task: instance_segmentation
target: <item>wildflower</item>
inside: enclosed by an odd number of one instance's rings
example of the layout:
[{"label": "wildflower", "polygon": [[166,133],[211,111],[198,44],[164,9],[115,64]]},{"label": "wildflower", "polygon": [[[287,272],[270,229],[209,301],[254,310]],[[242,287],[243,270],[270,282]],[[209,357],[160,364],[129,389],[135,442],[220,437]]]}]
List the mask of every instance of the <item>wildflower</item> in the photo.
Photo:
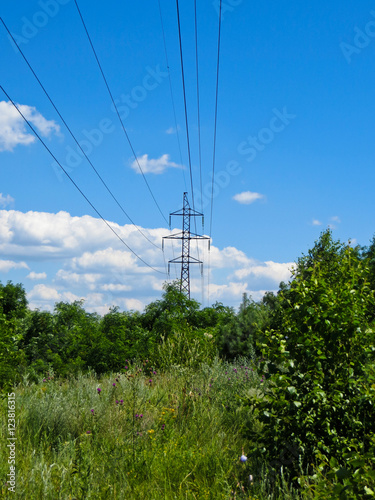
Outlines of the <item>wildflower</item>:
[{"label": "wildflower", "polygon": [[150,435],[154,433],[154,430],[152,429],[147,431]]},{"label": "wildflower", "polygon": [[162,430],[166,429],[165,428],[165,424],[162,424],[161,429]]},{"label": "wildflower", "polygon": [[143,418],[143,414],[141,414],[140,413],[139,418]]},{"label": "wildflower", "polygon": [[102,393],[101,392],[101,388],[99,386],[97,389],[98,394]]},{"label": "wildflower", "polygon": [[46,379],[44,377],[43,382],[46,382]]},{"label": "wildflower", "polygon": [[249,475],[249,478],[250,482],[253,482],[253,476],[251,475]]},{"label": "wildflower", "polygon": [[117,399],[115,403],[116,403],[117,406],[119,403],[119,401]]},{"label": "wildflower", "polygon": [[149,379],[149,384],[152,384],[152,379]]},{"label": "wildflower", "polygon": [[153,371],[153,374],[156,375],[156,371]]},{"label": "wildflower", "polygon": [[247,458],[243,453],[240,458],[240,460],[243,464],[244,463],[247,461]]},{"label": "wildflower", "polygon": [[138,418],[140,416],[137,414],[135,414],[135,418]]},{"label": "wildflower", "polygon": [[93,415],[94,413],[94,409],[92,409],[90,410]]},{"label": "wildflower", "polygon": [[125,366],[125,370],[128,370],[128,366]]},{"label": "wildflower", "polygon": [[91,434],[91,431],[86,431],[86,434]]},{"label": "wildflower", "polygon": [[123,404],[123,400],[120,400],[120,404],[122,405]]}]

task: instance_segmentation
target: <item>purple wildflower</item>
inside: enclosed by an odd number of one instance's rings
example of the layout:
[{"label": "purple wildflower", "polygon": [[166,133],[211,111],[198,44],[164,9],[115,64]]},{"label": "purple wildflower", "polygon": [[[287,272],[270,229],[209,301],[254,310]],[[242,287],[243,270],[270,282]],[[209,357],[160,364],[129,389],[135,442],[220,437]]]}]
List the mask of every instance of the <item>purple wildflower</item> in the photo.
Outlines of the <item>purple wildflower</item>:
[{"label": "purple wildflower", "polygon": [[102,393],[101,392],[101,388],[99,386],[97,389],[98,394]]}]

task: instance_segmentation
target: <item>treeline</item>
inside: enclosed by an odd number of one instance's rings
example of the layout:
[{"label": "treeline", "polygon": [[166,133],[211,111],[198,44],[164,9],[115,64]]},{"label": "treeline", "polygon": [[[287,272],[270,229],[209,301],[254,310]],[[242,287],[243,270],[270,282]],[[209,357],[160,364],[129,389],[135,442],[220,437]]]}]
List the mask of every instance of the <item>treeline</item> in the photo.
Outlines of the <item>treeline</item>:
[{"label": "treeline", "polygon": [[56,303],[53,312],[29,310],[25,291],[22,285],[9,282],[0,286],[0,387],[19,381],[27,373],[30,379],[35,381],[49,372],[59,376],[67,376],[93,369],[98,374],[124,369],[127,361],[146,359],[155,367],[166,368],[174,364],[196,364],[213,359],[216,354],[231,360],[240,355],[253,357],[255,329],[263,327],[268,319],[269,306],[264,303],[257,304],[245,296],[239,312],[220,303],[202,309],[197,301],[191,300],[179,292],[178,283],[166,284],[162,298],[148,305],[142,313],[135,311],[121,311],[115,306],[103,317],[85,310],[83,301]]},{"label": "treeline", "polygon": [[[166,284],[162,298],[148,305],[143,312],[124,312],[114,307],[104,317],[85,311],[83,302],[57,303],[53,312],[29,310],[25,290],[21,284],[0,284],[0,387],[19,381],[27,373],[33,380],[49,372],[64,376],[91,369],[99,374],[122,369],[128,360],[147,359],[156,367],[165,368],[174,364],[198,363],[212,359],[215,354],[229,360],[241,356],[252,358],[261,356],[266,332],[277,331],[284,339],[305,330],[312,320],[327,332],[334,344],[345,337],[349,343],[357,330],[353,327],[345,332],[345,322],[355,315],[357,329],[374,321],[373,291],[375,287],[375,241],[368,248],[352,247],[333,241],[331,231],[325,231],[309,253],[298,260],[292,280],[287,284],[281,282],[278,294],[268,293],[257,303],[245,295],[238,312],[220,303],[202,309],[197,301],[188,299],[178,291],[178,284]],[[319,300],[326,300],[324,308],[316,306],[317,297],[308,297],[311,283],[320,289]],[[347,297],[342,296],[349,283],[351,288]],[[306,354],[301,346],[300,354],[303,358]],[[301,288],[297,294],[297,283]]]}]

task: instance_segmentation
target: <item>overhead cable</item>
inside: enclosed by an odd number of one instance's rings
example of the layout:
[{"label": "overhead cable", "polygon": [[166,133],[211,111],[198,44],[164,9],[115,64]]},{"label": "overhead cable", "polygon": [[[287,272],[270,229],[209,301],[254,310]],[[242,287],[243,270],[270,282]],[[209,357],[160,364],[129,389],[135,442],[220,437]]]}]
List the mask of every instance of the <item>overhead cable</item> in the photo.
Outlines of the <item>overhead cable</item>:
[{"label": "overhead cable", "polygon": [[81,20],[88,39],[97,63],[104,81],[112,102],[117,115],[119,119],[120,123],[138,167],[142,175],[148,189],[160,213],[167,224],[168,222],[161,209],[156,199],[146,178],[142,169],[135,151],[125,127],[117,106],[111,91],[107,80],[96,52],[87,28],[84,20],[76,0],[74,0],[77,10]]},{"label": "overhead cable", "polygon": [[11,103],[18,112],[23,119],[51,156],[58,165],[80,193],[96,213],[116,236],[128,249],[134,256],[142,262],[148,267],[157,272],[164,275],[165,273],[155,268],[150,265],[139,256],[124,240],[103,217],[93,204],[83,192],[57,159],[31,124],[23,114],[19,108],[12,99],[2,86],[0,84],[0,88]]},{"label": "overhead cable", "polygon": [[162,249],[149,239],[141,230],[135,223],[127,213],[110,189],[89,158],[72,131],[58,109],[47,91],[37,75],[23,52],[16,41],[2,18],[0,17],[2,23],[12,40],[15,44],[24,60],[38,82],[44,93],[48,99],[58,115],[71,136],[86,159],[108,192],[114,200],[124,214],[135,228],[141,233],[144,238],[157,248]]}]

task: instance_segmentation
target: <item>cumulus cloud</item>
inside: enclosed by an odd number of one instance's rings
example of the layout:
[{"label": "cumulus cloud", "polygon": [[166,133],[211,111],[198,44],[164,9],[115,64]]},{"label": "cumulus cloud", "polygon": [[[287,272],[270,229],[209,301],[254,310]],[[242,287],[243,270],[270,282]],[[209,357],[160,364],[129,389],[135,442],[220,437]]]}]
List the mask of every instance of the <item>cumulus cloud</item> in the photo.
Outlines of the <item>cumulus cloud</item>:
[{"label": "cumulus cloud", "polygon": [[53,301],[57,301],[59,300],[61,295],[59,293],[54,287],[49,286],[42,284],[38,284],[40,285],[37,285],[29,292],[28,297],[31,300]]},{"label": "cumulus cloud", "polygon": [[266,198],[262,194],[254,192],[248,191],[244,191],[246,192],[239,193],[233,196],[234,200],[241,204],[251,204],[258,200]]},{"label": "cumulus cloud", "polygon": [[28,265],[24,262],[16,262],[8,260],[0,260],[0,271],[3,272],[8,272],[12,269],[29,269]]},{"label": "cumulus cloud", "polygon": [[295,263],[279,263],[271,261],[267,261],[264,263],[260,263],[256,265],[252,265],[241,269],[236,270],[234,274],[237,278],[242,279],[246,277],[251,277],[259,279],[266,279],[273,282],[278,285],[282,281],[288,281],[291,277],[291,270],[295,265]]},{"label": "cumulus cloud", "polygon": [[131,167],[139,174],[141,173],[138,164],[138,161],[143,172],[145,174],[147,173],[160,174],[164,173],[166,169],[171,168],[184,168],[184,167],[171,161],[170,160],[170,156],[167,154],[162,155],[160,158],[154,159],[149,158],[147,153],[139,158],[137,163],[136,161],[131,162]]},{"label": "cumulus cloud", "polygon": [[312,224],[314,226],[321,226],[322,224],[322,222],[316,219],[313,219]]},{"label": "cumulus cloud", "polygon": [[0,194],[0,208],[5,208],[15,202],[14,201],[14,200],[9,194],[7,195],[6,196],[1,193]]},{"label": "cumulus cloud", "polygon": [[47,278],[47,274],[45,272],[39,273],[33,272],[32,270],[26,277],[27,279],[34,280],[43,280]]},{"label": "cumulus cloud", "polygon": [[[72,217],[68,212],[59,212],[55,214],[40,212],[30,212],[24,213],[12,210],[0,210],[0,254],[4,256],[26,256],[46,260],[53,260],[81,255],[86,251],[95,251],[102,248],[124,248],[123,244],[119,241],[101,220],[90,216]],[[158,249],[151,246],[133,225],[120,226],[111,222],[112,226],[124,240],[128,242],[133,250],[142,252],[150,246],[151,250],[147,254],[148,258],[154,259]],[[161,236],[166,231],[162,229],[149,230],[144,229],[141,231],[146,234],[151,241],[160,245]]]},{"label": "cumulus cloud", "polygon": [[[33,143],[36,139],[34,135],[29,130],[25,121],[11,102],[0,101],[0,151],[13,151],[17,145],[28,145]],[[37,130],[42,136],[47,137],[54,133],[59,135],[60,127],[52,120],[48,120],[41,115],[34,107],[26,105],[17,105],[20,111],[25,117]]]},{"label": "cumulus cloud", "polygon": [[[37,262],[46,263],[49,272],[26,271],[24,275],[28,282],[43,280],[40,284],[32,283],[27,291],[31,308],[52,310],[55,302],[64,301],[84,300],[87,311],[105,314],[112,305],[127,309],[142,310],[145,305],[160,298],[163,284],[168,278],[165,274],[156,273],[141,262],[115,238],[101,220],[89,216],[73,217],[64,211],[54,214],[31,212],[24,213],[12,210],[0,210],[0,254],[5,259],[0,261],[0,271],[17,270],[17,281],[23,269],[28,270]],[[292,263],[260,262],[251,258],[244,252],[234,247],[219,248],[211,245],[210,266],[210,286],[204,285],[204,296],[210,295],[210,305],[217,300],[233,306],[240,305],[243,293],[251,295],[254,300],[259,300],[264,292],[277,289],[279,282],[288,280]],[[141,257],[161,271],[165,271],[163,254],[160,249],[154,247],[131,225],[121,226],[110,222],[124,239]],[[191,266],[191,288],[196,298],[201,301],[202,284],[198,266]],[[169,233],[165,228],[141,229],[153,241],[160,244],[161,237]],[[166,247],[166,262],[173,257],[172,247]],[[204,252],[199,256],[206,262]],[[181,272],[178,266],[176,277]]]}]

